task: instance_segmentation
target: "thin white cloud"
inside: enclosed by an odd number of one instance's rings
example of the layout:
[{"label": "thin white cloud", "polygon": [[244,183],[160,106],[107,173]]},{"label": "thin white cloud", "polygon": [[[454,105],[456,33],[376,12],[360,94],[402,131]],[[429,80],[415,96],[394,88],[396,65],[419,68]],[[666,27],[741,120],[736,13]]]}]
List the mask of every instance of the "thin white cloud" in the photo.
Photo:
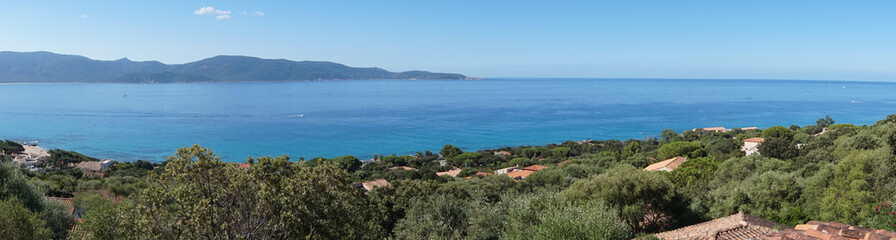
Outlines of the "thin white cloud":
[{"label": "thin white cloud", "polygon": [[193,12],[196,15],[217,15],[214,17],[218,20],[230,19],[231,17],[231,11],[217,9],[211,6],[207,6],[199,9]]},{"label": "thin white cloud", "polygon": [[82,14],[78,17],[84,19],[89,17],[89,16],[85,14]]},{"label": "thin white cloud", "polygon": [[245,11],[240,12],[241,15],[245,15],[248,13]]},{"label": "thin white cloud", "polygon": [[265,13],[260,11],[256,11],[254,14],[258,16],[265,16]]}]

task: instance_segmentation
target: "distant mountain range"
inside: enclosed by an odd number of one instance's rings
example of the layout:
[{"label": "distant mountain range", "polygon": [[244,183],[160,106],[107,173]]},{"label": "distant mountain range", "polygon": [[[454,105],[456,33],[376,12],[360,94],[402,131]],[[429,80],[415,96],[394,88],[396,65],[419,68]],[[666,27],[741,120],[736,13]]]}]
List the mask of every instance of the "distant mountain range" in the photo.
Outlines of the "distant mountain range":
[{"label": "distant mountain range", "polygon": [[168,65],[157,61],[135,62],[125,58],[113,61],[94,60],[82,56],[57,54],[48,52],[0,52],[0,82],[30,83],[71,82],[157,83],[198,82],[251,82],[296,81],[349,80],[380,79],[436,79],[455,80],[472,79],[461,74],[443,73],[435,73],[423,71],[392,72],[379,68],[357,68],[331,62],[317,61],[293,61],[281,59],[265,59],[243,56],[217,56],[190,63]]}]

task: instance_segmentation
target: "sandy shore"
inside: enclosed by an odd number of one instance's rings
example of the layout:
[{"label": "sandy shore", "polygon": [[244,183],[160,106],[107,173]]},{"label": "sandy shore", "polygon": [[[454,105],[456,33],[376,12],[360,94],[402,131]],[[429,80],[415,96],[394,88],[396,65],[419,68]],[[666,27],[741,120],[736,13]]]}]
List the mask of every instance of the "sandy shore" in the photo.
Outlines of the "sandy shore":
[{"label": "sandy shore", "polygon": [[37,146],[27,145],[23,145],[24,149],[24,154],[26,154],[32,157],[33,158],[40,158],[49,157],[50,155],[47,151]]}]

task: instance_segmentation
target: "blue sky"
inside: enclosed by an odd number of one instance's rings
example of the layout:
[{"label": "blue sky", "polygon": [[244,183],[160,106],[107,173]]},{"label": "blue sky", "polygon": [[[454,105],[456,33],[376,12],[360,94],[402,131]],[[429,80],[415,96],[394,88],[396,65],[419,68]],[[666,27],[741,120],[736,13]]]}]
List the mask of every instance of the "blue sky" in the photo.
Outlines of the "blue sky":
[{"label": "blue sky", "polygon": [[157,60],[167,63],[184,63],[218,55],[245,55],[271,58],[332,61],[359,67],[375,66],[394,71],[421,70],[461,73],[472,76],[495,77],[614,77],[803,79],[896,81],[896,1],[523,1],[135,1],[5,1],[0,4],[0,51],[45,51],[81,55],[96,59],[111,60],[126,57],[136,61]]}]

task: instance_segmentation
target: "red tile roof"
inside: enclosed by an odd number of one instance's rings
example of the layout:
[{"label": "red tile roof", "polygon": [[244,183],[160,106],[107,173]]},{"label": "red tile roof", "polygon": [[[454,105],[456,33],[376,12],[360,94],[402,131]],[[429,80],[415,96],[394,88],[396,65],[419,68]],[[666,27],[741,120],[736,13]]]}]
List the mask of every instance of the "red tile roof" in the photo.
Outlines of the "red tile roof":
[{"label": "red tile roof", "polygon": [[720,240],[725,239],[737,240],[760,239],[769,234],[777,233],[786,229],[791,229],[791,227],[740,212],[736,214],[702,223],[689,226],[665,232],[655,234],[656,237],[666,240],[716,239]]},{"label": "red tile roof", "polygon": [[686,158],[679,156],[672,158],[652,164],[644,168],[644,171],[671,171],[678,168],[681,164],[687,160]]},{"label": "red tile roof", "polygon": [[847,225],[835,222],[828,222],[810,221],[805,224],[797,225],[794,229],[790,229],[777,233],[768,235],[765,239],[870,239],[896,239],[896,232],[887,231]]},{"label": "red tile roof", "polygon": [[744,142],[748,142],[761,143],[764,141],[764,138],[761,138],[755,137],[753,138],[749,138],[744,140]]},{"label": "red tile roof", "polygon": [[567,163],[571,161],[572,160],[564,160],[566,161],[562,161],[556,164],[558,165],[556,166],[560,166]]},{"label": "red tile roof", "polygon": [[538,171],[545,169],[549,168],[548,167],[535,164],[537,165],[533,165],[529,166],[523,168],[523,170]]},{"label": "red tile roof", "polygon": [[703,240],[715,239],[720,240],[726,239],[739,240],[755,239],[760,240],[764,239],[783,240],[787,239],[796,240],[861,240],[892,240],[896,239],[896,232],[847,225],[835,222],[828,222],[810,221],[805,224],[798,225],[794,228],[742,213],[737,214],[722,218],[665,232],[655,234],[659,239],[670,240],[698,239]]},{"label": "red tile roof", "polygon": [[534,171],[526,170],[517,170],[519,171],[515,171],[507,173],[506,175],[516,180],[523,179],[534,173]]},{"label": "red tile roof", "polygon": [[485,172],[484,172],[478,172],[474,175],[484,176],[488,176],[492,174]]}]

